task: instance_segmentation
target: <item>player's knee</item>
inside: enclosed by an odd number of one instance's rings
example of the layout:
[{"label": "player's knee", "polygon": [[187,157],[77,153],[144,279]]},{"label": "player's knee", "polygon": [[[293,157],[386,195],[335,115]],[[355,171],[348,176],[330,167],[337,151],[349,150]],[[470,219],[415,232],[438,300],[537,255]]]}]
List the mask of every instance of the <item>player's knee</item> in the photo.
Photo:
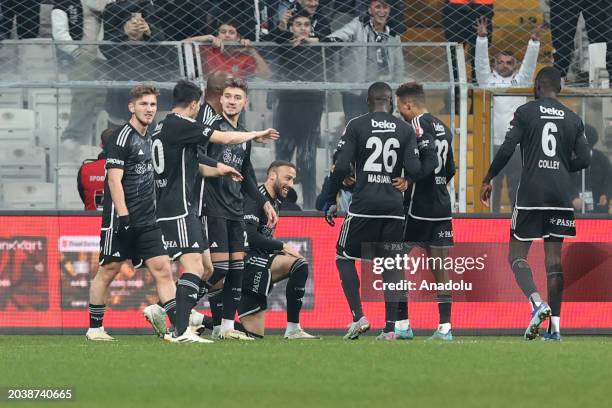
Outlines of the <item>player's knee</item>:
[{"label": "player's knee", "polygon": [[170,281],[173,282],[172,272],[169,261],[165,262],[161,261],[162,262],[158,262],[148,265],[147,265],[149,270],[158,284],[163,283]]},{"label": "player's knee", "polygon": [[562,266],[560,262],[554,262],[550,263],[546,262],[546,268],[547,276],[558,276],[563,277],[563,273]]},{"label": "player's knee", "polygon": [[99,268],[97,273],[96,278],[102,281],[106,284],[109,285],[120,271],[122,263],[118,263],[116,264],[110,264]]},{"label": "player's knee", "polygon": [[516,269],[529,268],[529,264],[527,262],[524,258],[519,256],[515,256],[511,254],[508,259],[508,261],[512,270],[515,271]]},{"label": "player's knee", "polygon": [[213,270],[208,281],[211,286],[215,286],[219,282],[225,279],[226,275],[228,274],[229,262],[227,261],[219,261],[212,263]]}]

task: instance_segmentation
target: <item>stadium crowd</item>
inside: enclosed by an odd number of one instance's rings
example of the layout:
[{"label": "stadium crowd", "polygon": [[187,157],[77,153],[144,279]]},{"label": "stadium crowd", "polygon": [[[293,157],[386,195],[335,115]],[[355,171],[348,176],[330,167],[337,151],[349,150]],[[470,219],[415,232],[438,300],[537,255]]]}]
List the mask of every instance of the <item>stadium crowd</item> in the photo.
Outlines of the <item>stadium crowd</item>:
[{"label": "stadium crowd", "polygon": [[[411,39],[405,35],[409,26],[415,26],[410,11],[419,4],[436,5],[446,40],[466,44],[469,51],[468,61],[474,68],[473,82],[481,87],[530,86],[538,59],[539,35],[532,35],[523,64],[519,64],[511,52],[497,53],[491,61],[487,53],[478,61],[479,43],[482,51],[492,44],[493,21],[496,0],[457,0],[408,2],[400,0],[35,0],[0,0],[0,40],[45,37],[43,10],[50,9],[51,37],[62,42],[57,48],[73,80],[102,78],[117,81],[167,81],[176,79],[177,50],[164,41],[199,42],[203,78],[217,70],[229,72],[236,77],[283,81],[347,81],[363,83],[379,80],[399,82],[411,77],[405,56],[397,45]],[[284,136],[276,148],[276,159],[289,160],[296,154],[305,208],[313,208],[316,195],[315,155],[321,132],[319,126],[325,103],[324,93],[316,90],[271,92],[266,103],[274,111],[274,124]],[[607,44],[607,69],[612,73],[612,3],[607,0],[551,1],[549,22],[554,50],[554,66],[566,76],[573,57],[575,35],[579,16],[584,18],[588,40]],[[73,89],[70,121],[62,136],[64,151],[68,152],[89,140],[97,91],[90,89]],[[111,125],[120,123],[126,116],[126,89],[107,89],[105,93],[105,108]],[[344,123],[366,111],[364,91],[342,91]],[[501,144],[504,132],[499,130],[508,122],[506,114],[493,134],[496,147]],[[316,43],[333,43],[327,58],[320,49],[307,46]],[[496,69],[505,80],[494,82],[484,72]],[[169,110],[169,96],[161,91],[160,110]],[[369,47],[341,46],[343,42],[381,44]],[[112,68],[113,78],[105,78],[101,61]],[[275,42],[277,47],[256,48],[254,42]],[[104,41],[101,46],[65,43],[73,41],[92,43]],[[504,62],[512,63],[505,74],[497,68]],[[507,178],[511,197],[516,184]],[[498,187],[493,198],[495,206],[500,194]],[[530,34],[526,32],[524,39],[526,45]]]}]

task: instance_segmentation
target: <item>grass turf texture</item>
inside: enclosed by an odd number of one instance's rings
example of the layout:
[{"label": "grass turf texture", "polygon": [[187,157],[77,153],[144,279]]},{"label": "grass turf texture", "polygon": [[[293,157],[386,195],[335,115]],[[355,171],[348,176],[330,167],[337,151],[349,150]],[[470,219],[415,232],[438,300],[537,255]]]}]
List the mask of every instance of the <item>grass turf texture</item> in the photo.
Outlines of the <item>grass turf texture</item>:
[{"label": "grass turf texture", "polygon": [[[189,406],[232,407],[310,407],[333,406],[370,407],[383,406],[526,407],[530,406],[575,407],[607,406],[610,389],[609,375],[612,364],[612,337],[566,337],[562,343],[535,341],[529,342],[513,337],[461,337],[452,343],[426,342],[422,337],[412,341],[380,342],[369,335],[348,343],[339,337],[326,337],[320,341],[289,342],[277,336],[254,342],[219,342],[207,345],[166,344],[153,336],[119,336],[117,343],[87,342],[83,336],[0,336],[0,386],[6,394],[6,388],[71,387],[76,398],[70,402],[8,403],[18,407],[37,406],[100,407]],[[6,397],[1,396],[0,407],[7,406]]]}]

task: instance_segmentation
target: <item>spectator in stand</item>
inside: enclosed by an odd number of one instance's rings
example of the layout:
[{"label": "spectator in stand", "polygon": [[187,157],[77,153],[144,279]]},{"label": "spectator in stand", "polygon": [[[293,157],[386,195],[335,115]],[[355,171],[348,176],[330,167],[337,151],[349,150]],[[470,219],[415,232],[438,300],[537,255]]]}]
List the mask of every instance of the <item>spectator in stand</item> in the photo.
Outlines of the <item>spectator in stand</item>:
[{"label": "spectator in stand", "polygon": [[[107,59],[107,80],[116,81],[172,81],[178,79],[176,46],[160,45],[153,44],[165,40],[165,36],[158,19],[159,7],[151,0],[124,0],[107,5],[103,13],[104,27],[104,40],[118,43],[118,45],[104,45],[100,47],[102,52]],[[129,98],[128,93],[125,89],[108,89],[106,108],[111,123],[123,123],[128,114],[127,103]],[[158,100],[158,110],[162,111],[170,109],[171,91],[163,90]],[[149,44],[131,44],[144,42]]]},{"label": "spectator in stand", "polygon": [[101,144],[102,150],[96,160],[91,159],[85,160],[78,171],[77,180],[77,186],[80,197],[84,204],[86,210],[91,211],[102,210],[103,204],[104,184],[106,173],[105,167],[106,159],[106,147],[113,133],[116,129],[110,128],[103,131],[101,135]]},{"label": "spectator in stand", "polygon": [[161,27],[165,34],[167,41],[182,41],[188,38],[211,33],[212,29],[207,23],[207,18],[208,12],[212,6],[213,0],[166,0],[161,8],[160,19],[163,27]]},{"label": "spectator in stand", "polygon": [[[320,124],[324,103],[324,95],[323,91],[307,90],[284,90],[278,92],[278,101],[274,116],[275,126],[284,136],[275,143],[276,153],[276,160],[290,161],[296,151],[296,162],[302,187],[303,201],[303,206],[308,209],[314,208],[316,193],[316,149],[320,135]],[[264,40],[269,41],[274,41],[280,44],[276,52],[279,65],[278,79],[282,81],[322,81],[323,75],[323,65],[322,54],[319,48],[305,46],[305,44],[317,43],[319,39],[311,36],[312,29],[310,15],[305,9],[289,18],[287,32],[276,28]]]},{"label": "spectator in stand", "polygon": [[576,33],[578,20],[581,13],[584,19],[589,43],[607,43],[607,53],[606,57],[608,73],[612,79],[612,1],[608,0],[550,0],[550,21],[554,53],[554,66],[561,72],[562,76],[566,77],[571,62],[574,49],[574,38]]},{"label": "spectator in stand", "polygon": [[[84,32],[83,36],[85,40],[89,41],[90,38],[95,39],[92,41],[96,41],[102,37],[102,14],[107,5],[116,1],[117,0],[83,0],[82,4],[83,6],[83,18]],[[97,53],[97,46],[96,51]]]},{"label": "spectator in stand", "polygon": [[[323,14],[329,17],[333,21],[332,26],[339,29],[347,23],[346,18],[350,20],[356,17],[362,17],[367,14],[369,5],[369,0],[328,0],[324,6],[325,9],[331,9],[329,12],[325,11]],[[388,0],[387,3],[391,6],[390,16],[388,24],[392,31],[400,35],[406,31],[406,25],[404,21],[404,15],[406,2],[403,0]],[[282,0],[287,2],[290,0]]]},{"label": "spectator in stand", "polygon": [[236,24],[241,37],[254,41],[258,41],[265,35],[269,33],[271,23],[272,13],[275,9],[272,5],[275,0],[217,0],[213,2],[209,15],[209,25],[213,27],[218,27],[220,22],[233,20]]},{"label": "spectator in stand", "polygon": [[[339,78],[349,79],[353,82],[370,83],[376,81],[391,81],[399,82],[403,80],[405,75],[400,35],[391,30],[388,24],[391,8],[387,0],[370,0],[367,16],[357,17],[340,29],[335,31],[322,41],[329,42],[347,42],[380,43],[382,47],[347,47],[341,68],[338,73]],[[343,107],[346,122],[355,117],[367,112],[366,96],[365,92],[342,92]]]},{"label": "spectator in stand", "polygon": [[584,192],[583,189],[583,171],[572,173],[576,190],[574,197],[573,203],[576,210],[581,210],[584,204],[585,212],[594,213],[608,213],[610,200],[612,196],[612,165],[609,158],[602,152],[594,147],[600,139],[597,130],[592,126],[585,123],[585,133],[588,143],[591,148],[591,164],[589,168],[584,169]]},{"label": "spectator in stand", "polygon": [[[481,18],[486,17],[488,38],[489,42],[491,41],[492,29],[492,20],[494,13],[494,4],[495,0],[447,0],[443,10],[443,22],[444,30],[447,41],[460,43],[469,45],[469,63],[474,67],[475,44],[476,36],[472,28],[474,21]],[[453,48],[451,53],[453,68],[456,78],[456,56]]]},{"label": "spectator in stand", "polygon": [[[212,72],[217,71],[223,71],[229,73],[234,77],[246,79],[253,76],[265,79],[270,79],[272,75],[272,71],[267,63],[252,45],[250,40],[241,38],[236,26],[234,22],[227,21],[221,23],[217,31],[217,36],[211,35],[198,36],[190,38],[186,41],[211,42],[212,46],[200,46],[204,75],[207,76]],[[232,43],[230,42],[239,43],[241,47],[233,46],[228,46],[224,43]]]},{"label": "spectator in stand", "polygon": [[322,38],[328,36],[331,32],[329,20],[321,14],[320,5],[319,0],[295,0],[291,1],[282,1],[279,6],[277,16],[279,30],[287,30],[288,22],[291,17],[302,12],[302,10],[307,12],[311,21],[311,31],[310,36],[314,38]]},{"label": "spectator in stand", "polygon": [[[479,87],[488,88],[531,87],[539,53],[541,27],[537,26],[532,32],[523,60],[519,67],[518,63],[512,52],[506,51],[499,52],[495,57],[492,64],[488,52],[488,22],[485,17],[481,17],[476,20],[475,28],[477,35],[475,57],[475,73],[477,81]],[[526,98],[522,96],[494,97],[493,136],[492,134],[493,156],[497,153],[503,143],[515,111],[520,106],[527,102]],[[499,180],[494,183],[492,196],[493,212],[499,212],[501,199],[502,181],[505,176],[508,189],[508,197],[510,204],[514,204],[522,169],[520,154],[517,147],[509,163],[500,174]]]},{"label": "spectator in stand", "polygon": [[40,15],[40,8],[41,0],[0,0],[0,41],[10,38],[14,19],[16,19],[16,30],[18,39],[29,39],[39,37]]},{"label": "spectator in stand", "polygon": [[[91,43],[98,41],[100,24],[91,6],[100,6],[101,1],[83,0],[57,0],[51,13],[52,35],[54,40],[61,41],[80,41]],[[84,145],[91,145],[91,139],[93,126],[96,119],[95,110],[98,90],[83,88],[72,88],[71,109],[69,122],[61,137],[62,145],[60,152],[60,160],[78,160],[78,147]],[[97,47],[92,45],[63,44],[58,46],[58,55],[66,64],[70,80],[96,80],[96,61]]]}]

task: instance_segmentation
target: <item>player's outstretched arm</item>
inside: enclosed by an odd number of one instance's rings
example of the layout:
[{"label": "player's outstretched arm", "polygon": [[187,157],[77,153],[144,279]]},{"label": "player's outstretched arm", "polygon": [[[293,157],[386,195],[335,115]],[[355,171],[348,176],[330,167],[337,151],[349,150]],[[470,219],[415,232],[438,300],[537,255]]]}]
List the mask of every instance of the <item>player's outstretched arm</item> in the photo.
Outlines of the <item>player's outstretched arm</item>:
[{"label": "player's outstretched arm", "polygon": [[218,162],[215,167],[202,164],[199,165],[199,171],[202,176],[207,177],[218,177],[229,176],[235,181],[240,182],[244,179],[240,172],[235,169],[234,168],[223,163]]},{"label": "player's outstretched arm", "polygon": [[240,132],[231,131],[229,132],[223,132],[216,130],[213,132],[210,138],[210,142],[218,144],[239,144],[254,140],[259,142],[263,142],[269,140],[277,140],[280,136],[277,130],[270,128],[262,131]]}]

